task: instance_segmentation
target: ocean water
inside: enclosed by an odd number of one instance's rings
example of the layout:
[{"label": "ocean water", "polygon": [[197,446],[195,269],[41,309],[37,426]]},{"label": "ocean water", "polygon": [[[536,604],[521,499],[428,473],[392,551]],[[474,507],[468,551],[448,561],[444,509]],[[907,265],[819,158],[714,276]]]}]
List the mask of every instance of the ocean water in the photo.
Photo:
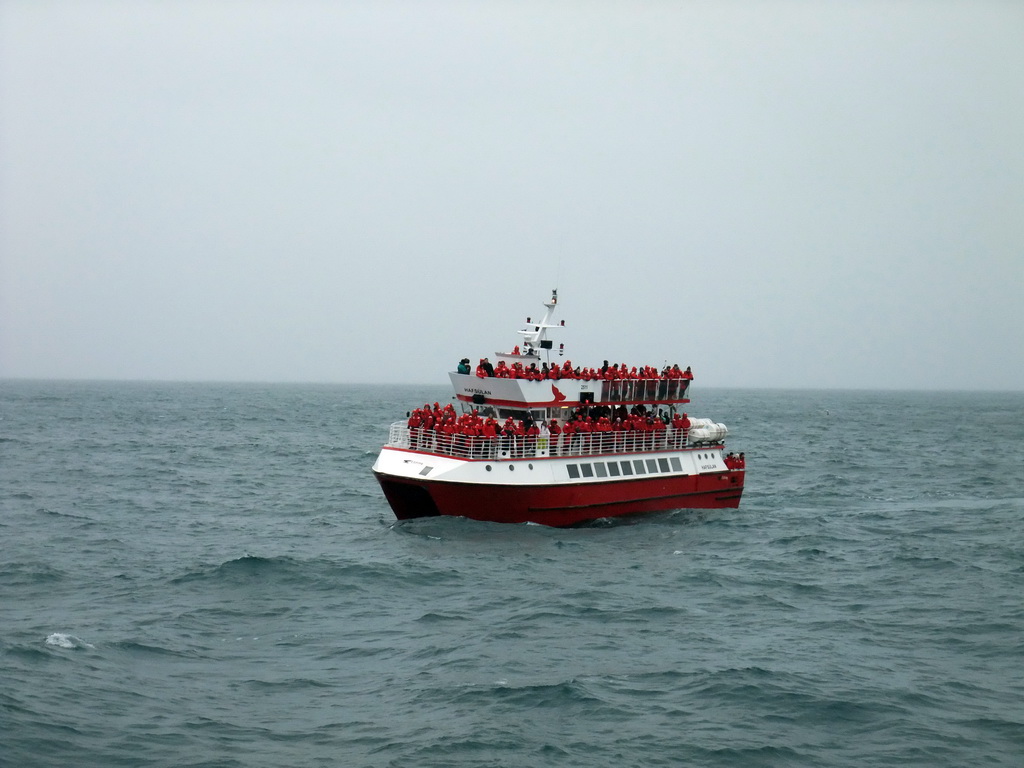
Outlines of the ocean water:
[{"label": "ocean water", "polygon": [[439,518],[396,523],[369,471],[388,425],[412,407],[448,396],[442,388],[0,381],[0,763],[4,766],[626,766],[1022,766],[1024,756],[1024,394],[695,390],[691,414],[723,420],[731,429],[728,448],[747,453],[747,486],[740,509],[672,512],[563,530]]}]

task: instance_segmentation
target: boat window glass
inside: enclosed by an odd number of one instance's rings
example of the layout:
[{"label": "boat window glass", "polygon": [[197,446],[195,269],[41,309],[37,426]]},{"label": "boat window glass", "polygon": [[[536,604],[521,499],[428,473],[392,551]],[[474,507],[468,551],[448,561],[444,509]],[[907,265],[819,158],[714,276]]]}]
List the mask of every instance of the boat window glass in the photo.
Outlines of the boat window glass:
[{"label": "boat window glass", "polygon": [[653,459],[647,459],[647,468],[650,473],[657,473],[658,471],[657,466],[657,462]]},{"label": "boat window glass", "polygon": [[607,473],[606,471],[605,464],[597,461],[594,465],[597,477],[607,477]]},{"label": "boat window glass", "polygon": [[567,470],[569,477],[575,479],[580,477],[578,466],[574,464],[567,465]]},{"label": "boat window glass", "polygon": [[674,472],[678,472],[682,471],[681,463],[679,458],[674,456],[670,458],[671,466]]},{"label": "boat window glass", "polygon": [[634,460],[634,467],[637,475],[647,474],[644,467],[644,463],[642,459]]},{"label": "boat window glass", "polygon": [[661,472],[666,472],[666,473],[670,471],[668,459],[664,458],[658,458],[658,464]]},{"label": "boat window glass", "polygon": [[623,476],[629,476],[633,475],[633,470],[630,461],[626,460],[621,462],[621,467]]},{"label": "boat window glass", "polygon": [[581,467],[582,473],[584,477],[593,477],[593,470],[591,464],[582,464]]},{"label": "boat window glass", "polygon": [[613,477],[617,477],[620,475],[619,466],[617,462],[611,461],[613,462],[609,462],[607,466],[609,475]]},{"label": "boat window glass", "polygon": [[510,417],[517,421],[522,421],[527,420],[530,416],[529,412],[525,410],[505,408],[499,408],[499,418],[503,419]]}]

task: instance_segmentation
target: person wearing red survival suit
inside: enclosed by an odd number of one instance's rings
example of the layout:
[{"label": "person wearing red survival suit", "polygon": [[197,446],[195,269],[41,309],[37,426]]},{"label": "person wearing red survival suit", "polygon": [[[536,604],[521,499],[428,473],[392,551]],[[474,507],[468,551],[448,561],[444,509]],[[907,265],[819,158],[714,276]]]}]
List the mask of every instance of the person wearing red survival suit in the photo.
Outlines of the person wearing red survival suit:
[{"label": "person wearing red survival suit", "polygon": [[531,456],[535,454],[537,443],[537,439],[540,434],[539,428],[535,422],[531,421],[525,431],[525,435],[526,455]]},{"label": "person wearing red survival suit", "polygon": [[576,423],[573,419],[566,422],[563,430],[565,450],[565,455],[570,455],[575,447],[574,443],[577,441],[576,432]]},{"label": "person wearing red survival suit", "polygon": [[552,456],[557,456],[559,453],[559,441],[562,430],[556,419],[552,419],[548,425],[548,429],[550,437],[550,451]]},{"label": "person wearing red survival suit", "polygon": [[682,415],[677,412],[672,416],[672,434],[671,438],[672,446],[679,449],[682,445]]}]

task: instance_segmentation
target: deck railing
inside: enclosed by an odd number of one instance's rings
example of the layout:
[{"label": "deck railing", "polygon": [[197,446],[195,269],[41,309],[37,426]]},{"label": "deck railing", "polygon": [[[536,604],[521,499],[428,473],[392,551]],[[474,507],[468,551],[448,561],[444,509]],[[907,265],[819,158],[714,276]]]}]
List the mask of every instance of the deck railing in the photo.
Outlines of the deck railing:
[{"label": "deck railing", "polygon": [[676,401],[683,400],[688,397],[688,390],[691,380],[687,379],[617,379],[601,381],[601,402],[637,402]]},{"label": "deck railing", "polygon": [[492,460],[560,456],[582,456],[606,454],[634,453],[684,448],[695,443],[688,441],[688,430],[676,429],[669,425],[665,430],[646,432],[635,431],[579,432],[571,434],[509,437],[505,436],[489,437],[459,434],[449,435],[420,427],[410,428],[403,422],[396,422],[390,426],[388,446],[466,459]]}]

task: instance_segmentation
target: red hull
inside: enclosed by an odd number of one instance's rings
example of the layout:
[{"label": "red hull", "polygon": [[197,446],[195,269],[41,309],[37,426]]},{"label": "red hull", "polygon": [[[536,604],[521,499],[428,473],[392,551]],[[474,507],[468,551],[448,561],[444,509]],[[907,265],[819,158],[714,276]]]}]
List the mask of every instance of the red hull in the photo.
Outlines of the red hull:
[{"label": "red hull", "polygon": [[712,474],[623,480],[611,482],[546,485],[514,485],[458,483],[398,477],[374,473],[398,519],[443,515],[464,517],[484,521],[507,523],[532,522],[552,526],[563,527],[594,519],[678,509],[738,507],[743,488],[744,473],[741,469]]}]

